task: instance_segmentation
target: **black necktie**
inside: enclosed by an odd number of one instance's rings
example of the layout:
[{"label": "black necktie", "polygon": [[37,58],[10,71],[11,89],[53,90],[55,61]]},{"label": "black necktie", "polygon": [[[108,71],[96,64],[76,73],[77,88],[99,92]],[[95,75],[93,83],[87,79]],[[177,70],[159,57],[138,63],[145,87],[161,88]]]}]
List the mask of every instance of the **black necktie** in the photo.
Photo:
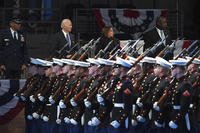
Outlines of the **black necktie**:
[{"label": "black necktie", "polygon": [[13,33],[14,37],[13,36],[14,40],[17,40],[17,33],[15,32]]}]

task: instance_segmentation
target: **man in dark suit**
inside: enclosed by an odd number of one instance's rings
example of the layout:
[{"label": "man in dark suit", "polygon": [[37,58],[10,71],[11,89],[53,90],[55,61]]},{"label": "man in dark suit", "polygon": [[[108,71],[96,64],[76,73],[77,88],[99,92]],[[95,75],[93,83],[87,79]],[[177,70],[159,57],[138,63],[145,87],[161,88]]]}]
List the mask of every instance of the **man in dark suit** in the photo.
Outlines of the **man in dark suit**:
[{"label": "man in dark suit", "polygon": [[74,35],[71,33],[72,29],[72,23],[70,19],[63,19],[61,23],[61,31],[57,32],[54,36],[51,42],[53,46],[53,50],[50,52],[52,52],[51,54],[55,57],[59,58],[64,57],[66,57],[67,54],[71,54],[77,50],[77,47],[75,47],[72,51],[72,53],[66,53],[70,51],[68,50],[71,50],[72,47],[73,49],[74,43]]},{"label": "man in dark suit", "polygon": [[24,34],[20,31],[22,22],[20,19],[16,18],[12,18],[9,22],[9,28],[4,30],[0,33],[0,70],[4,70],[6,78],[20,78],[22,70],[25,70],[26,68],[26,64],[28,61],[28,56],[27,51],[25,38]]},{"label": "man in dark suit", "polygon": [[144,34],[143,38],[145,43],[144,46],[144,50],[146,50],[146,49],[151,47],[157,42],[160,40],[164,41],[163,42],[163,43],[160,47],[156,49],[156,52],[151,56],[156,56],[158,52],[159,53],[165,46],[166,45],[170,45],[171,43],[171,37],[168,29],[167,22],[166,18],[161,16],[157,18],[156,22],[156,26],[144,33]]}]

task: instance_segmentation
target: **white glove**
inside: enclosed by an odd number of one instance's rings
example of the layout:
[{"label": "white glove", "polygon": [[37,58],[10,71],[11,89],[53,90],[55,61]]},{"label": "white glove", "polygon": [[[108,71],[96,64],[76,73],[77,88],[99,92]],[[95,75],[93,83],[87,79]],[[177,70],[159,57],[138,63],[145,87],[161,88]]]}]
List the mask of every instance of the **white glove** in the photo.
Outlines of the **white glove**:
[{"label": "white glove", "polygon": [[137,115],[137,120],[140,122],[144,123],[146,120],[145,118],[139,115],[138,117]]},{"label": "white glove", "polygon": [[73,107],[77,106],[77,104],[74,100],[73,98],[69,100],[71,101],[70,102]]},{"label": "white glove", "polygon": [[32,95],[29,97],[30,101],[34,103],[35,101],[35,99],[33,95]]},{"label": "white glove", "polygon": [[71,124],[75,125],[79,124],[78,123],[76,120],[72,119],[70,119]]},{"label": "white glove", "polygon": [[43,116],[42,118],[44,122],[45,120],[45,122],[49,121],[49,118],[47,116]]},{"label": "white glove", "polygon": [[44,96],[40,96],[42,95],[38,96],[38,98],[40,101],[44,101]]},{"label": "white glove", "polygon": [[91,119],[89,122],[88,120],[88,125],[91,126],[93,126],[92,123]]},{"label": "white glove", "polygon": [[160,109],[157,102],[156,101],[153,105],[153,109],[157,111],[160,111]]},{"label": "white glove", "polygon": [[34,112],[32,115],[35,119],[39,119],[39,117],[40,117],[38,113]]},{"label": "white glove", "polygon": [[62,99],[59,103],[59,107],[62,108],[66,108],[66,105],[65,105],[63,100]]},{"label": "white glove", "polygon": [[22,101],[26,101],[26,97],[23,95],[20,96],[20,97]]},{"label": "white glove", "polygon": [[169,123],[169,127],[173,129],[176,129],[178,126],[175,122],[171,121]]},{"label": "white glove", "polygon": [[67,117],[65,117],[64,120],[65,123],[69,124],[70,123],[70,119]]},{"label": "white glove", "polygon": [[99,119],[97,117],[93,117],[91,121],[92,121],[92,125],[97,126],[101,123]]},{"label": "white glove", "polygon": [[143,104],[140,102],[141,98],[138,98],[136,102],[136,103],[139,107],[143,107]]},{"label": "white glove", "polygon": [[49,102],[52,104],[56,103],[55,102],[55,100],[53,100],[52,95],[49,97]]},{"label": "white glove", "polygon": [[137,126],[138,122],[136,120],[132,120],[132,122],[131,120],[132,126]]},{"label": "white glove", "polygon": [[104,98],[99,94],[97,94],[97,100],[100,104],[101,103],[104,101]]},{"label": "white glove", "polygon": [[87,107],[91,106],[91,102],[86,99],[84,101],[85,107]]},{"label": "white glove", "polygon": [[156,121],[154,121],[155,126],[161,128],[162,126],[163,128],[165,124],[161,124]]},{"label": "white glove", "polygon": [[33,117],[31,115],[27,115],[27,119],[29,120],[33,120]]},{"label": "white glove", "polygon": [[56,122],[57,124],[61,124],[61,119],[57,119]]},{"label": "white glove", "polygon": [[115,120],[110,123],[114,128],[118,128],[120,125],[120,123],[116,120]]}]

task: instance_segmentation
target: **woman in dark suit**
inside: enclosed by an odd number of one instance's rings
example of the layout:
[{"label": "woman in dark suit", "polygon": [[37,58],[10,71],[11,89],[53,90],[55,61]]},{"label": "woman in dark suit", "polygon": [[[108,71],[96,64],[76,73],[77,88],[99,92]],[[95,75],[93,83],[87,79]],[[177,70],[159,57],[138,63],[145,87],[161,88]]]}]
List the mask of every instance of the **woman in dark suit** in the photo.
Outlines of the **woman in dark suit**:
[{"label": "woman in dark suit", "polygon": [[[105,26],[102,30],[102,36],[99,41],[100,42],[96,44],[95,53],[96,56],[98,54],[100,50],[104,50],[108,44],[112,41],[112,42],[106,51],[103,52],[107,53],[111,52],[114,48],[118,49],[120,46],[119,45],[119,40],[114,37],[114,35],[113,28],[110,26]],[[118,48],[116,48],[117,46]]]}]

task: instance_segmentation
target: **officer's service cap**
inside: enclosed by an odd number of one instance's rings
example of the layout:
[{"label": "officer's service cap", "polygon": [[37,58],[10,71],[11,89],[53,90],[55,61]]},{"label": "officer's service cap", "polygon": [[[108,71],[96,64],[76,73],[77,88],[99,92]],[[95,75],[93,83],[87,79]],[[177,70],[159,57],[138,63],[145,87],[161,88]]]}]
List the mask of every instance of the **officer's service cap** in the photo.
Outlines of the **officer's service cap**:
[{"label": "officer's service cap", "polygon": [[55,65],[63,66],[63,64],[62,60],[55,58],[53,58],[53,63],[57,64]]},{"label": "officer's service cap", "polygon": [[100,64],[97,59],[92,58],[88,58],[87,60],[86,58],[86,61],[92,64],[96,65],[100,65]]},{"label": "officer's service cap", "polygon": [[40,63],[38,64],[44,67],[48,67],[53,65],[53,62],[48,61],[37,58],[36,60]]},{"label": "officer's service cap", "polygon": [[131,62],[120,57],[116,57],[116,64],[118,64],[122,66],[127,68],[131,68],[132,67],[132,63]]},{"label": "officer's service cap", "polygon": [[[194,64],[200,65],[200,60],[197,58],[193,58],[195,59],[191,62]],[[185,58],[189,61],[192,57],[187,57]]]},{"label": "officer's service cap", "polygon": [[140,61],[142,62],[151,63],[152,64],[156,64],[156,59],[151,57],[145,57]]},{"label": "officer's service cap", "polygon": [[75,61],[74,59],[74,64],[75,66],[84,67],[89,67],[90,65],[90,63],[81,61]]},{"label": "officer's service cap", "polygon": [[103,65],[113,66],[115,63],[115,61],[107,59],[99,58],[98,57],[98,62]]},{"label": "officer's service cap", "polygon": [[61,59],[62,62],[68,65],[74,65],[74,63],[75,65],[74,60],[68,59]]},{"label": "officer's service cap", "polygon": [[15,22],[13,23],[21,24],[22,22],[22,20],[16,17],[14,17],[10,19],[10,22]]},{"label": "officer's service cap", "polygon": [[156,63],[163,67],[164,67],[168,69],[170,69],[172,66],[172,64],[166,60],[160,57],[156,57]]},{"label": "officer's service cap", "polygon": [[187,64],[188,60],[181,58],[183,59],[173,60],[169,60],[170,63],[174,66],[185,66]]}]

